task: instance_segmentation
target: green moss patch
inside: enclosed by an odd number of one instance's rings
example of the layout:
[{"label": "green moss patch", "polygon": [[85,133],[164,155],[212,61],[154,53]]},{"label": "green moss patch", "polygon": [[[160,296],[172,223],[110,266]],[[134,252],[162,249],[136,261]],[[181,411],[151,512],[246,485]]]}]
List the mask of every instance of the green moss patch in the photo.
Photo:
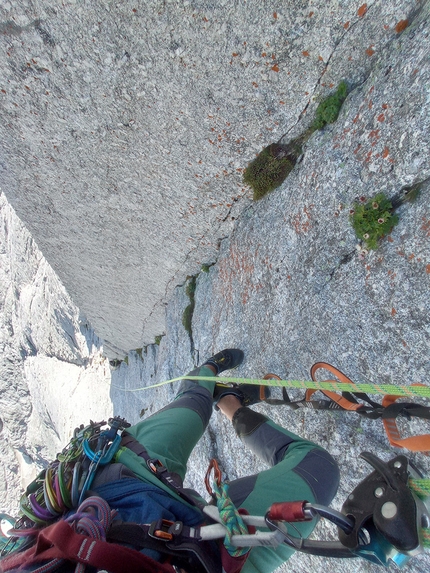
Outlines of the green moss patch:
[{"label": "green moss patch", "polygon": [[391,232],[394,227],[398,222],[398,216],[394,214],[392,202],[382,193],[380,193],[367,200],[364,197],[354,204],[350,216],[350,221],[358,238],[362,241],[367,249],[374,250],[377,248],[379,240]]},{"label": "green moss patch", "polygon": [[189,335],[192,341],[192,319],[195,305],[195,301],[194,297],[196,288],[196,275],[189,278],[185,291],[190,301],[189,305],[185,308],[182,317],[182,323],[185,329]]},{"label": "green moss patch", "polygon": [[244,172],[243,181],[253,189],[253,196],[254,200],[260,199],[265,195],[279,186],[283,182],[294,167],[298,158],[302,154],[301,141],[294,140],[287,145],[283,145],[275,143],[270,145],[263,149],[259,155],[248,165]]},{"label": "green moss patch", "polygon": [[339,85],[336,92],[321,101],[316,110],[314,120],[311,127],[312,131],[315,131],[321,129],[327,125],[336,121],[343,103],[347,96],[348,91],[346,82],[342,81]]},{"label": "green moss patch", "polygon": [[264,148],[260,153],[246,168],[243,175],[243,181],[253,189],[253,200],[258,200],[281,185],[294,167],[302,152],[302,147],[312,133],[337,120],[343,102],[346,98],[348,90],[346,82],[342,80],[335,93],[322,100],[316,110],[314,120],[308,130],[300,136],[286,144],[274,143]]}]

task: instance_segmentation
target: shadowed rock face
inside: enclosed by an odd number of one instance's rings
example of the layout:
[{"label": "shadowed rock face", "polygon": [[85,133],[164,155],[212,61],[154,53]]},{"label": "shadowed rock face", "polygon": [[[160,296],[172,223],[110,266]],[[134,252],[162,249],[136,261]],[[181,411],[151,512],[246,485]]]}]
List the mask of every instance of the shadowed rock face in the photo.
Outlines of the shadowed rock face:
[{"label": "shadowed rock face", "polygon": [[253,1],[245,3],[163,2],[149,1],[138,6],[128,1],[108,6],[100,0],[85,6],[72,2],[53,7],[51,2],[39,2],[36,8],[5,2],[0,9],[0,37],[1,175],[3,190],[82,311],[88,316],[99,335],[109,342],[111,355],[152,342],[164,329],[164,305],[175,286],[206,264],[216,261],[220,240],[231,232],[233,222],[250,202],[250,193],[241,182],[242,170],[260,149],[308,122],[319,100],[345,77],[350,87],[360,84],[374,69],[378,56],[401,35],[407,19],[411,22],[423,3],[407,1],[367,3],[349,0],[339,5],[324,1],[291,3]]}]

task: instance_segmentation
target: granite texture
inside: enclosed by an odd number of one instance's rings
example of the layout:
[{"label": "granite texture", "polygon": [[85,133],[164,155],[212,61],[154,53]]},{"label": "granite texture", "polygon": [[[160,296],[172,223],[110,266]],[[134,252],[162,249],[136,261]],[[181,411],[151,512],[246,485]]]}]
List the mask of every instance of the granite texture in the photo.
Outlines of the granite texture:
[{"label": "granite texture", "polygon": [[[164,306],[175,287],[205,264],[215,262],[221,239],[229,235],[236,219],[250,203],[250,191],[241,184],[242,170],[261,148],[306,123],[316,105],[343,78],[352,87],[365,81],[383,50],[389,47],[395,59],[395,46],[405,20],[412,22],[427,3],[410,0],[364,2],[355,0],[287,3],[255,0],[246,2],[162,1],[108,3],[100,0],[88,3],[72,0],[65,2],[3,2],[0,11],[0,77],[1,149],[0,168],[3,190],[79,308],[88,317],[111,356],[123,357],[124,352],[147,344],[164,331]],[[408,60],[411,75],[415,65]]]},{"label": "granite texture", "polygon": [[110,366],[103,354],[102,344],[91,328],[83,321],[77,308],[30,235],[0,192],[0,476],[0,510],[16,515],[20,493],[48,462],[68,443],[74,429],[82,423],[88,424],[90,419],[99,420],[109,418],[113,408],[109,396]]},{"label": "granite texture", "polygon": [[[4,362],[11,384],[7,403],[24,422],[12,426],[19,445],[34,401],[40,411],[41,398],[29,398],[27,387],[15,381],[31,371],[37,354],[41,365],[58,356],[65,366],[86,369],[92,364],[99,384],[110,378],[113,411],[135,422],[157,410],[175,397],[175,384],[147,391],[141,388],[185,373],[223,347],[239,346],[246,358],[236,375],[259,377],[270,371],[286,378],[307,379],[313,362],[330,361],[356,382],[428,383],[430,334],[429,305],[430,268],[429,155],[429,2],[297,3],[287,10],[282,3],[210,4],[166,2],[141,8],[124,3],[104,9],[69,3],[49,10],[42,4],[11,21],[13,8],[7,3],[1,41],[12,47],[2,74],[9,73],[2,104],[10,117],[2,126],[4,153],[1,161],[4,190],[84,312],[95,323],[96,332],[121,349],[136,348],[120,363],[101,358],[102,342],[88,332],[95,345],[78,351],[69,336],[79,339],[84,315],[61,295],[36,316],[50,317],[53,309],[67,308],[50,320],[54,340],[39,328],[40,351],[32,351],[27,339],[34,341],[36,303],[29,306],[19,292],[27,292],[41,255],[30,257],[30,278],[17,281],[2,302],[23,300],[23,311],[13,301],[13,321],[22,316],[25,356],[11,342],[15,331],[3,329],[9,360]],[[258,409],[279,423],[327,448],[341,465],[341,486],[332,506],[339,509],[351,490],[370,472],[358,454],[367,449],[386,460],[398,453],[387,441],[381,422],[346,414],[257,405]],[[345,77],[351,90],[336,122],[315,135],[306,143],[302,160],[281,187],[255,204],[240,184],[240,170],[265,144],[297,135],[308,126],[319,98]],[[216,455],[228,480],[260,471],[265,466],[242,448],[229,423],[215,412],[208,429],[190,458],[187,483],[203,492],[203,478],[209,458]],[[418,183],[422,190],[414,203],[404,202],[397,208],[399,223],[374,252],[362,257],[348,217],[353,201],[382,191],[398,202]],[[331,561],[296,554],[279,572],[375,572],[381,569],[364,561]],[[44,118],[33,115],[27,89],[16,78],[30,78],[27,61],[34,77],[44,78],[50,98]],[[46,377],[39,375],[34,386],[44,392],[54,420],[51,436],[63,422]],[[182,315],[189,302],[186,285],[188,275],[197,274],[191,333],[183,329]],[[34,137],[42,127],[63,141],[52,161],[42,153],[43,144]],[[404,568],[405,573],[426,573],[429,569],[429,554],[422,554]],[[24,53],[38,43],[47,71],[38,71]],[[87,403],[99,403],[100,386],[86,382]],[[17,261],[14,274],[0,275],[5,290],[24,273]],[[409,455],[428,477],[430,470],[429,458],[419,453]],[[402,431],[419,434],[429,431],[425,423],[411,422]],[[332,539],[334,531],[322,522],[315,534]],[[98,84],[93,82],[97,48],[101,51]],[[108,116],[113,120],[103,139],[98,129]],[[60,374],[46,369],[51,384],[61,385]],[[194,218],[203,237],[199,244],[192,235]],[[164,333],[159,345],[144,345],[153,335]],[[37,158],[37,169],[27,162],[29,148]],[[153,115],[142,103],[160,106],[161,113]],[[148,34],[138,44],[136,30],[143,26]],[[118,128],[118,116],[136,123]],[[26,260],[26,248],[20,247],[16,261]],[[207,198],[224,204],[208,210]],[[142,168],[151,165],[151,180],[146,180]],[[227,195],[237,197],[230,209],[224,201]],[[3,249],[3,268],[13,251]],[[201,263],[214,263],[207,272],[199,272]],[[28,106],[28,117],[12,103]],[[53,183],[56,176],[66,182],[64,188]],[[125,171],[134,173],[130,182],[124,182]],[[197,187],[211,180],[204,194]],[[117,186],[108,198],[107,183]],[[182,211],[193,197],[192,211]],[[206,85],[212,86],[210,94],[199,91]],[[141,69],[133,63],[142,53]],[[122,17],[129,10],[127,31]],[[9,422],[3,413],[3,435]],[[191,238],[185,252],[183,236]],[[30,299],[42,300],[36,290]],[[88,361],[88,351],[99,358]],[[23,245],[33,244],[27,234]]]}]

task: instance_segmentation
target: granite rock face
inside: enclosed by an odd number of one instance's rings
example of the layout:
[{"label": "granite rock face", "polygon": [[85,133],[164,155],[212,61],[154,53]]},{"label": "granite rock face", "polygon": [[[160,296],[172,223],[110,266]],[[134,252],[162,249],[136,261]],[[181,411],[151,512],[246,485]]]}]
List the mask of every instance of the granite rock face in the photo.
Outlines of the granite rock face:
[{"label": "granite rock face", "polygon": [[[179,239],[173,216],[163,244],[156,245],[157,263],[136,263],[139,245],[150,244],[145,234],[129,253],[126,239],[139,229],[127,222],[129,203],[108,214],[102,170],[117,134],[123,143],[143,136],[138,128],[121,128],[126,135],[106,130],[107,143],[95,160],[89,142],[95,143],[87,122],[97,123],[104,113],[116,114],[118,90],[106,91],[106,103],[91,114],[76,104],[76,96],[54,100],[57,110],[77,105],[66,121],[81,121],[74,143],[58,128],[74,157],[67,158],[81,201],[74,201],[76,191],[69,183],[65,194],[46,184],[54,174],[46,159],[39,172],[44,183],[33,186],[31,166],[23,177],[24,154],[15,154],[19,140],[6,136],[3,174],[9,196],[50,258],[59,261],[62,247],[71,271],[54,264],[72,292],[101,335],[101,316],[106,319],[106,338],[123,349],[123,332],[132,326],[130,346],[138,347],[151,336],[142,333],[147,298],[154,304],[169,299],[164,314],[154,310],[153,335],[165,331],[160,343],[132,351],[112,372],[100,354],[102,342],[83,326],[78,311],[54,277],[45,278],[45,262],[28,233],[17,248],[11,246],[9,207],[2,204],[3,224],[2,280],[4,379],[9,381],[1,390],[3,435],[8,437],[9,450],[2,446],[12,469],[7,478],[19,488],[19,466],[14,453],[28,437],[26,427],[33,406],[45,430],[54,427],[64,445],[63,414],[52,389],[74,376],[95,375],[91,382],[83,385],[87,404],[99,404],[98,418],[108,416],[109,404],[98,403],[109,379],[113,411],[133,423],[155,412],[174,397],[177,385],[145,390],[146,386],[183,374],[223,347],[237,346],[245,350],[245,360],[236,375],[257,378],[270,371],[289,379],[308,379],[312,363],[323,360],[331,363],[357,382],[428,383],[429,359],[430,214],[429,209],[429,2],[297,4],[289,18],[283,5],[271,6],[264,21],[265,2],[238,7],[217,3],[217,8],[183,2],[183,18],[166,29],[178,45],[163,76],[163,39],[146,75],[175,113],[188,103],[192,111],[182,122],[195,122],[183,148],[191,163],[198,147],[202,150],[206,127],[222,130],[220,117],[246,137],[236,164],[233,140],[209,143],[220,168],[228,171],[222,185],[215,176],[208,187],[217,199],[240,183],[239,169],[262,147],[285,134],[284,141],[306,129],[321,94],[345,77],[351,90],[337,121],[315,135],[306,143],[303,158],[282,186],[256,204],[245,195],[234,203],[234,229],[228,217],[212,235],[217,238],[203,259],[197,246],[187,260],[182,250],[169,272],[168,261]],[[386,460],[400,452],[389,446],[380,421],[344,414],[259,405],[255,407],[285,427],[329,449],[341,467],[341,486],[332,506],[339,509],[348,494],[371,470],[358,456],[367,449]],[[1,28],[4,42],[14,43],[16,62],[25,53],[21,41],[40,41],[40,49],[56,55],[61,39],[73,30],[79,40],[63,58],[67,65],[36,73],[59,86],[68,73],[70,91],[77,89],[85,75],[84,56],[78,58],[88,29],[79,25],[96,14],[79,12],[81,6],[68,4],[59,12],[45,10],[46,20],[32,25],[34,14]],[[243,448],[222,416],[214,412],[208,429],[190,457],[187,484],[203,492],[203,477],[210,457],[217,456],[228,480],[260,471],[266,466]],[[418,183],[422,190],[414,203],[404,202],[397,208],[399,223],[374,252],[361,259],[348,215],[355,198],[370,197],[381,191],[400,202],[408,189]],[[159,216],[180,205],[185,180],[179,177],[182,156],[172,127],[170,144],[157,139],[171,155],[167,158],[147,146],[144,151],[160,159],[157,173],[167,186],[145,186],[147,193],[166,190]],[[295,555],[279,572],[375,572],[381,569],[365,561],[339,561]],[[206,124],[197,100],[198,89],[207,81],[219,88],[219,116],[209,112],[220,123]],[[199,13],[203,45],[220,27],[220,40],[205,51],[193,51],[197,72],[190,63],[191,44],[179,43],[185,28],[197,35],[197,18],[185,16]],[[107,68],[119,69],[121,59],[114,56],[126,42],[121,19],[99,86],[114,85]],[[181,320],[189,302],[186,275],[198,272],[202,262],[215,264],[197,276],[191,330],[187,333]],[[27,122],[11,107],[11,120],[1,128],[26,138],[41,119],[31,113]],[[162,296],[143,289],[133,273],[156,273],[165,273]],[[106,301],[128,281],[138,295],[138,306],[130,305],[131,296],[115,293],[117,304],[105,318]],[[258,66],[252,58],[251,40],[264,30],[268,44]],[[211,226],[204,200],[190,184],[198,200],[194,204],[197,222]],[[426,573],[430,566],[429,555],[419,555],[403,571]],[[171,99],[159,78],[173,86],[173,76],[187,95],[182,101]],[[111,163],[112,180],[117,186],[131,153],[123,150],[122,163]],[[117,85],[133,85],[133,67],[126,58]],[[179,4],[165,3],[153,19],[173,19]],[[219,49],[230,53],[232,63],[210,72]],[[430,463],[426,455],[408,454],[425,475],[430,475]],[[428,432],[421,422],[407,423],[402,431],[417,434]],[[105,248],[106,274],[100,273],[96,264],[101,244]],[[240,112],[220,96],[228,84],[230,97],[238,97]],[[51,197],[57,209],[46,224],[45,198]],[[66,161],[58,151],[55,176],[67,173]],[[321,522],[315,535],[332,539],[333,529]],[[97,206],[83,190],[82,181],[92,182]],[[108,34],[96,36],[84,48],[93,51],[97,42],[108,42]],[[126,3],[102,13],[110,22],[118,10],[127,10]],[[55,115],[46,112],[46,128],[52,136]],[[110,224],[93,226],[98,209]],[[234,21],[211,19],[222,8]],[[64,230],[73,221],[73,237],[59,231],[58,218]],[[37,447],[27,446],[23,453],[36,459]],[[250,92],[240,84],[245,80],[259,84]],[[97,93],[86,90],[88,111]],[[125,199],[124,193],[112,194],[112,205]],[[201,170],[215,166],[201,155]],[[74,425],[87,421],[87,414],[81,411]],[[184,74],[173,74],[182,57]],[[166,260],[163,270],[158,261],[164,247]],[[138,114],[133,90],[128,101]],[[287,36],[290,50],[278,48]],[[107,291],[96,290],[104,277]],[[75,207],[63,211],[65,198]],[[48,364],[61,365],[64,371],[49,369]],[[147,50],[153,32],[148,23]],[[188,73],[201,74],[193,84]],[[219,211],[224,218],[230,207],[224,206]],[[54,36],[55,22],[63,32]],[[237,47],[228,43],[236,33]],[[135,313],[123,314],[121,304]],[[31,263],[21,270],[27,254]],[[158,115],[165,123],[171,115]],[[6,418],[6,407],[15,421]]]},{"label": "granite rock face", "polygon": [[234,221],[249,204],[249,192],[240,181],[244,167],[262,147],[292,131],[301,118],[305,124],[319,98],[327,94],[344,77],[352,87],[366,80],[379,54],[396,41],[406,21],[412,22],[425,3],[412,0],[361,2],[272,2],[252,0],[245,3],[153,0],[137,5],[129,0],[113,5],[100,0],[85,6],[72,0],[54,6],[45,0],[36,4],[4,2],[0,8],[0,62],[1,150],[0,170],[4,191],[73,298],[105,342],[105,351],[116,357],[151,342],[164,331],[164,305],[175,287],[217,257],[220,240],[230,234]]},{"label": "granite rock face", "polygon": [[[125,407],[131,420],[151,414],[174,397],[175,386],[144,390],[139,388],[182,374],[223,347],[238,346],[245,351],[246,361],[234,375],[259,378],[269,371],[290,379],[309,379],[309,369],[316,361],[328,361],[357,382],[403,384],[428,383],[430,335],[429,296],[430,277],[429,190],[429,124],[428,3],[412,24],[375,56],[367,78],[351,91],[336,123],[315,134],[305,146],[303,159],[280,188],[243,211],[231,236],[223,240],[216,264],[198,275],[191,333],[186,332],[180,322],[188,302],[185,284],[176,290],[166,312],[166,334],[159,347],[149,346],[142,358],[133,352],[113,375],[112,397],[117,414]],[[359,456],[361,451],[371,451],[387,461],[400,451],[389,446],[381,421],[342,414],[259,405],[255,407],[279,423],[328,449],[335,457],[341,468],[341,486],[332,506],[339,509],[349,493],[371,470]],[[228,480],[261,471],[265,466],[242,447],[228,423],[215,413],[208,429],[190,457],[188,483],[202,491],[205,466],[211,456],[217,456]],[[400,222],[376,249],[362,258],[349,219],[349,212],[355,200],[383,191],[392,199],[404,198],[409,188],[420,183],[421,192],[415,202],[403,202],[396,210]],[[349,562],[295,555],[280,571],[325,571],[328,566],[336,573],[352,570],[376,573],[380,568],[365,561]],[[403,570],[423,573],[429,569],[429,556],[420,555]],[[405,452],[427,476],[430,466],[425,454]],[[414,421],[401,428],[405,435],[427,433],[426,424]],[[315,533],[321,538],[331,538],[333,530],[322,522]],[[302,397],[303,392],[291,392],[292,399]]]}]

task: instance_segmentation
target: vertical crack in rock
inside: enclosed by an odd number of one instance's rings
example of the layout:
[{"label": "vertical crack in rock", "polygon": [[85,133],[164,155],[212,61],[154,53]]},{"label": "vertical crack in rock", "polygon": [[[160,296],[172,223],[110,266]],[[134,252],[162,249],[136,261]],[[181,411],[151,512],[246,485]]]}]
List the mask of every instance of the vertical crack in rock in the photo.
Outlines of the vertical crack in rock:
[{"label": "vertical crack in rock", "polygon": [[[278,143],[281,143],[284,138],[298,125],[306,113],[324,76],[326,73],[333,57],[346,36],[350,34],[353,29],[361,22],[365,22],[364,18],[359,18],[347,28],[336,43],[326,62],[324,67],[306,104],[300,113],[296,122],[279,138]],[[407,28],[388,40],[386,46],[396,40],[400,35],[404,33],[411,24],[420,14],[424,8],[424,4],[421,4],[408,15],[408,24]],[[365,83],[369,77],[370,73],[366,73],[364,79],[360,82],[354,85],[350,86],[350,90],[348,95],[355,89],[359,87]],[[368,6],[365,17],[367,19],[374,5]]]},{"label": "vertical crack in rock", "polygon": [[[363,20],[359,17],[354,23],[345,30],[333,48],[317,81],[312,92],[310,95],[306,104],[300,113],[298,118],[294,124],[279,138],[278,143],[280,143],[300,122],[306,113],[309,106],[313,99],[315,95],[316,91],[320,85],[323,77],[327,71],[331,61],[335,53],[344,39],[358,23]],[[367,76],[364,81],[359,84],[360,85],[366,81],[368,76]],[[353,90],[354,89],[359,86],[354,86]]]}]

